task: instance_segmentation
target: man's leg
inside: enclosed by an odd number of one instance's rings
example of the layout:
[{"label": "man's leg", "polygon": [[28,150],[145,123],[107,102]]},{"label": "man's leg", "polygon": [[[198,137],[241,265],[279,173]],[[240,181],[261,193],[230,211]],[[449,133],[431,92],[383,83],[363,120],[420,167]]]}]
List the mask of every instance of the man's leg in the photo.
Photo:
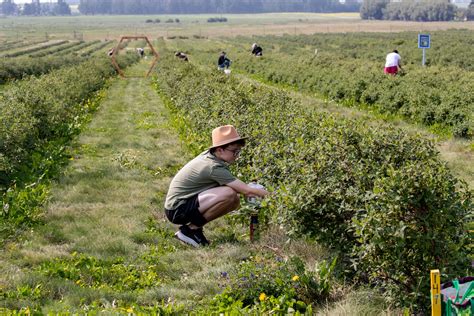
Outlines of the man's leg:
[{"label": "man's leg", "polygon": [[225,186],[221,186],[200,193],[197,198],[198,199],[199,207],[197,211],[194,207],[194,212],[200,211],[197,218],[194,214],[191,219],[191,223],[187,225],[182,225],[176,234],[177,238],[193,246],[197,247],[201,245],[208,245],[209,243],[203,233],[202,226],[206,223],[226,214],[238,208],[240,202],[239,195],[232,188]]},{"label": "man's leg", "polygon": [[[219,187],[213,188],[206,191],[202,192],[198,195],[199,205],[199,210],[203,216],[208,222],[213,220],[226,214],[238,208],[240,204],[239,194],[231,188],[226,186],[221,186]],[[194,224],[189,226],[193,228]]]}]

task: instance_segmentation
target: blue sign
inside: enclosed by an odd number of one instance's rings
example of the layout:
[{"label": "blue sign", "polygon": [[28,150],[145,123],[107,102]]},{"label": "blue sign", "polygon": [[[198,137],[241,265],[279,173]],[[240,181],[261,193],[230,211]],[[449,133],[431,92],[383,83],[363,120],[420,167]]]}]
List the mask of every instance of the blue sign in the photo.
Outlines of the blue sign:
[{"label": "blue sign", "polygon": [[418,48],[430,48],[430,35],[428,34],[418,34]]}]

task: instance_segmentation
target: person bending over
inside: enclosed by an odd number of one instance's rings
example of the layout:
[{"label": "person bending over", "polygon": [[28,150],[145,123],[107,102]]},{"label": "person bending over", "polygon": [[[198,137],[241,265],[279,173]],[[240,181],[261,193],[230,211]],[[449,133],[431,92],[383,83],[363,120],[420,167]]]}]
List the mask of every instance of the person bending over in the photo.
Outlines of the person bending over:
[{"label": "person bending over", "polygon": [[384,73],[394,75],[396,75],[400,69],[401,72],[402,68],[401,63],[401,58],[396,48],[393,52],[389,53],[386,57],[386,61],[384,71]]},{"label": "person bending over", "polygon": [[175,53],[175,56],[180,59],[184,61],[188,61],[188,59],[187,55],[179,51]]},{"label": "person bending over", "polygon": [[209,242],[203,233],[203,225],[239,208],[240,204],[239,194],[249,197],[264,197],[270,193],[264,189],[253,188],[237,178],[230,172],[229,165],[235,162],[245,144],[245,138],[241,138],[233,125],[225,125],[215,128],[212,132],[212,146],[189,162],[175,175],[170,184],[164,205],[166,217],[174,224],[180,225],[179,230],[175,233],[175,237],[184,242],[195,247],[208,245]]},{"label": "person bending over", "polygon": [[217,64],[218,64],[218,69],[221,70],[227,69],[230,67],[231,61],[227,56],[225,52],[221,52],[220,56],[219,56]]},{"label": "person bending over", "polygon": [[259,45],[258,47],[257,43],[253,43],[252,48],[252,49],[251,53],[256,56],[259,57],[259,56],[263,56],[263,50]]}]

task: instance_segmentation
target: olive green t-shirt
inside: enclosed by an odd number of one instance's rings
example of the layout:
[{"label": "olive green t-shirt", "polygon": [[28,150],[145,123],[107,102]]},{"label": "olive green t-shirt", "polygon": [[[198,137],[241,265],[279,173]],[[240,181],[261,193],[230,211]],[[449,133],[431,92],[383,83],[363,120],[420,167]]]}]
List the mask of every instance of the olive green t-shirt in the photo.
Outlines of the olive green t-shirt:
[{"label": "olive green t-shirt", "polygon": [[209,150],[206,150],[188,163],[178,172],[172,180],[166,197],[165,205],[165,209],[174,210],[186,200],[195,195],[212,188],[228,184],[236,179],[231,173],[227,164],[210,153]]}]

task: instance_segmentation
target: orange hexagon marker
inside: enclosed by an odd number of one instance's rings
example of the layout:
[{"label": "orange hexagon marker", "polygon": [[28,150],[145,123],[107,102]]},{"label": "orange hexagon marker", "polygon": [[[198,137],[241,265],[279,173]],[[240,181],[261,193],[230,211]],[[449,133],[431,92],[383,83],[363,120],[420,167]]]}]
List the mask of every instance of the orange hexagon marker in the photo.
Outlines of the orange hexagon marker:
[{"label": "orange hexagon marker", "polygon": [[150,74],[158,60],[159,55],[158,54],[153,47],[147,36],[122,36],[119,42],[113,52],[111,56],[111,62],[122,78],[126,78],[125,75],[119,66],[117,62],[115,57],[117,52],[120,50],[120,46],[121,44],[124,40],[135,39],[135,40],[140,39],[144,39],[147,43],[154,57],[153,58],[149,71],[145,74],[145,79]]}]

